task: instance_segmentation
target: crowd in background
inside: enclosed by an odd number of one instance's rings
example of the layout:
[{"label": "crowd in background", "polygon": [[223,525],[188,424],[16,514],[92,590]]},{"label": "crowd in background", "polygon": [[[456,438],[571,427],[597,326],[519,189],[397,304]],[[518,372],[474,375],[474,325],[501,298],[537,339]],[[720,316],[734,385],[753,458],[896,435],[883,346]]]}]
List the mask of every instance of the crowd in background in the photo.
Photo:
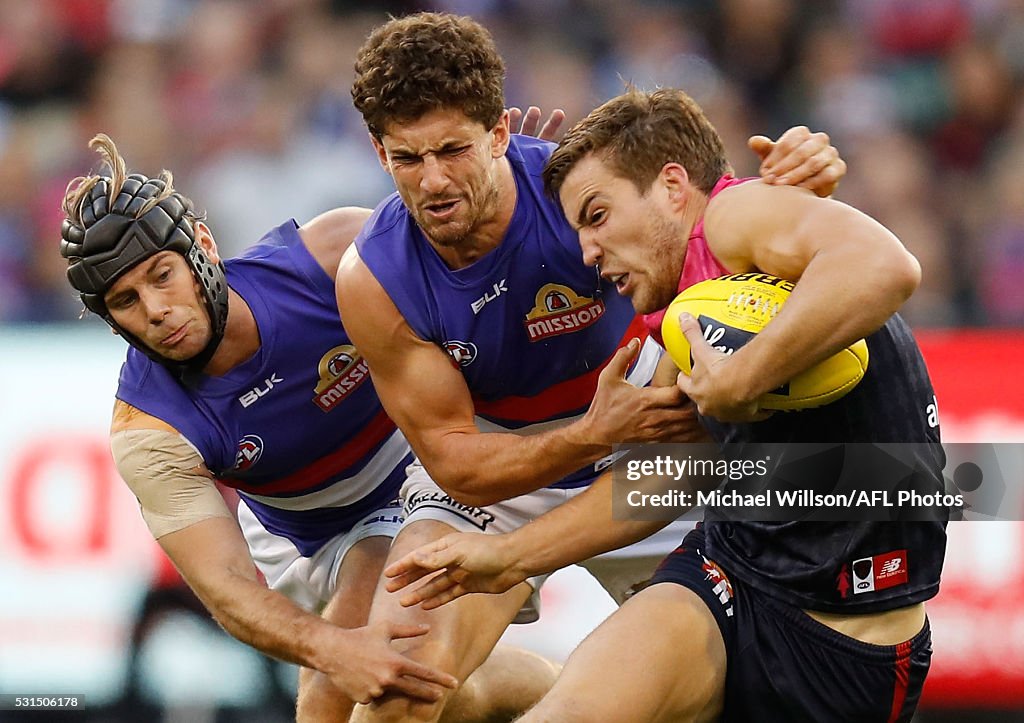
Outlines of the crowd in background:
[{"label": "crowd in background", "polygon": [[222,251],[232,256],[290,216],[302,222],[335,205],[376,205],[393,187],[379,166],[348,95],[355,53],[371,28],[391,15],[429,9],[471,14],[491,29],[508,65],[507,96],[509,104],[563,107],[571,123],[631,82],[644,88],[667,84],[685,89],[702,104],[721,133],[738,174],[756,174],[757,162],[744,145],[749,133],[777,134],[793,123],[827,131],[851,167],[837,195],[879,219],[898,235],[923,264],[924,282],[905,310],[915,326],[1024,326],[1024,0],[630,0],[441,0],[432,3],[323,0],[0,0],[0,324],[72,321],[82,308],[64,279],[65,263],[58,254],[60,202],[69,179],[98,167],[87,141],[98,131],[109,133],[132,168],[151,175],[166,167],[174,172],[175,185],[205,210]]}]

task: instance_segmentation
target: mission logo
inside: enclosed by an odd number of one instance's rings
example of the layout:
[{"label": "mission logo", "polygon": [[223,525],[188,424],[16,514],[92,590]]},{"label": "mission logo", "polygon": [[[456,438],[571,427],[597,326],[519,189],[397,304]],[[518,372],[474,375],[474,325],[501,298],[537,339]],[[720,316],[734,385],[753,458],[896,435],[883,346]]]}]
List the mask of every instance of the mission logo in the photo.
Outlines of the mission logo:
[{"label": "mission logo", "polygon": [[555,336],[575,332],[590,326],[596,322],[605,312],[605,305],[603,300],[580,296],[567,286],[556,284],[546,284],[536,294],[534,307],[527,315],[524,322],[530,342],[535,342]]},{"label": "mission logo", "polygon": [[352,345],[343,345],[331,349],[323,355],[318,365],[319,381],[315,388],[315,396],[313,400],[322,411],[328,412],[369,378],[369,370],[366,362]]}]

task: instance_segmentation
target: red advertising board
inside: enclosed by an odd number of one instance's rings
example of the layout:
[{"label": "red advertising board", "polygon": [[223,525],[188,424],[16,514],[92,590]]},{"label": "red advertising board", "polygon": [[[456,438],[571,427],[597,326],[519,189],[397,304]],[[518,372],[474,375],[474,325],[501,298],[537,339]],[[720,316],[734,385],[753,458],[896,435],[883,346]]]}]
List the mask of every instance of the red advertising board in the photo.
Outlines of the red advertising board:
[{"label": "red advertising board", "polygon": [[[1024,522],[963,522],[950,524],[947,558],[939,596],[927,604],[933,630],[934,656],[921,707],[1024,708]],[[916,333],[929,368],[938,399],[944,442],[1024,442],[1024,332],[948,330]],[[1021,484],[1022,480],[1006,480],[1011,484]]]}]

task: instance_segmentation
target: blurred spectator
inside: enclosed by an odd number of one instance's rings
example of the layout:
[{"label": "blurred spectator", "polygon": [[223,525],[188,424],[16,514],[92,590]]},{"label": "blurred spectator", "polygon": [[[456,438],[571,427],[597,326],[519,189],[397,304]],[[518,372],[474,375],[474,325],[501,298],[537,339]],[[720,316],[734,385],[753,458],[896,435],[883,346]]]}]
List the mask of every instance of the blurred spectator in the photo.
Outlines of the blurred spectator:
[{"label": "blurred spectator", "polygon": [[21,2],[17,0],[0,0],[0,101],[18,108],[26,108],[45,103],[80,99],[84,80],[91,72],[90,51],[102,38],[102,14],[105,3],[95,2],[91,11],[86,3],[75,1],[60,3],[55,0],[40,0],[33,2]]},{"label": "blurred spectator", "polygon": [[1024,252],[1024,137],[1013,147],[1007,150],[998,161],[990,182],[993,205],[990,221],[981,245],[981,295],[989,320],[996,324],[1024,326]]},{"label": "blurred spectator", "polygon": [[149,173],[174,167],[179,187],[207,200],[227,252],[236,253],[289,215],[302,221],[337,204],[373,205],[393,189],[376,160],[348,94],[355,51],[371,28],[390,14],[437,8],[476,15],[491,28],[508,62],[508,102],[566,108],[571,123],[631,81],[641,86],[680,85],[697,97],[719,129],[739,173],[757,172],[744,140],[753,132],[775,134],[791,123],[804,123],[829,132],[851,164],[839,193],[891,225],[921,261],[926,279],[905,312],[914,325],[1024,324],[1024,299],[1015,282],[1024,269],[1024,110],[1024,0],[675,0],[618,3],[607,0],[464,0],[352,2],[348,0],[0,0],[0,323],[73,320],[80,306],[64,289],[63,270],[56,261],[57,205],[69,177],[90,163],[84,143],[99,130],[111,134],[137,167]]},{"label": "blurred spectator", "polygon": [[808,116],[802,121],[827,130],[838,141],[844,143],[870,139],[897,126],[900,121],[896,93],[890,78],[872,71],[871,60],[872,50],[859,29],[831,21],[814,27],[805,38],[797,82],[791,90],[794,102],[807,103]]}]

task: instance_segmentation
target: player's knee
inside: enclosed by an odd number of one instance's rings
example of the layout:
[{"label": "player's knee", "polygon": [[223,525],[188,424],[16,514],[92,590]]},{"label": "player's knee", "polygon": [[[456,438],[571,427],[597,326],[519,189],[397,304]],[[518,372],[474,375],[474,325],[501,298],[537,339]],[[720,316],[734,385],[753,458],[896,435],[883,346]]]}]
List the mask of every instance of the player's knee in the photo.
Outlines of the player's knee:
[{"label": "player's knee", "polygon": [[[509,721],[514,719],[514,715],[506,715],[502,717],[496,717],[491,714],[495,713],[493,702],[488,699],[485,688],[480,685],[476,676],[472,675],[451,695],[444,708],[439,723],[488,723],[492,721]],[[522,713],[521,709],[515,713]]]},{"label": "player's knee", "polygon": [[466,682],[475,682],[484,697],[504,706],[510,711],[521,713],[536,704],[553,686],[561,670],[561,666],[535,653],[518,648],[503,645],[497,647],[481,667]]},{"label": "player's knee", "polygon": [[[351,719],[355,723],[389,723],[403,721],[418,722],[439,720],[448,702],[452,698],[453,692],[447,690],[439,701],[431,703],[398,693],[389,693],[371,704],[356,707]],[[452,647],[444,640],[430,640],[421,638],[409,640],[409,647],[402,651],[404,655],[433,668],[457,675],[457,662]]]},{"label": "player's knee", "polygon": [[300,671],[299,687],[296,702],[296,723],[318,723],[322,721],[347,721],[354,704],[322,674],[302,667]]},{"label": "player's knee", "polygon": [[552,687],[560,670],[560,666],[532,652],[508,646],[498,646],[483,664],[472,674],[452,697],[441,719],[441,723],[503,723],[514,720],[537,703]]}]

